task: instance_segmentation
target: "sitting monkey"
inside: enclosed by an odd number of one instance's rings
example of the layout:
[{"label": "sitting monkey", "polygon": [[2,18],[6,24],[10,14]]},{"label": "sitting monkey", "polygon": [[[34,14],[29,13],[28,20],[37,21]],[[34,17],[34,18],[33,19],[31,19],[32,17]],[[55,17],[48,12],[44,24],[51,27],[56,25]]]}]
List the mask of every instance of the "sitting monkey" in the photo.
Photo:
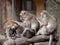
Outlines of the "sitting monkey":
[{"label": "sitting monkey", "polygon": [[14,21],[14,22],[23,27],[24,27],[24,31],[22,32],[22,36],[29,38],[33,37],[34,35],[35,37],[35,33],[38,31],[39,27],[39,23],[34,15],[26,11],[22,10],[20,14],[19,13],[20,17],[20,20],[23,22]]},{"label": "sitting monkey", "polygon": [[37,30],[39,26],[39,23],[34,15],[26,11],[22,10],[20,14],[19,13],[20,17],[20,20],[23,22],[14,21],[14,22],[23,27],[24,27],[24,30],[22,34],[23,34],[27,31],[26,30],[33,32],[31,33],[35,33],[39,30]]},{"label": "sitting monkey", "polygon": [[49,45],[51,45],[53,39],[53,35],[56,31],[57,26],[57,22],[55,18],[56,17],[51,16],[48,12],[44,11],[43,11],[39,14],[41,15],[37,17],[37,19],[40,24],[40,28],[39,31],[35,34],[37,35],[41,34],[42,35],[50,35]]},{"label": "sitting monkey", "polygon": [[[38,31],[40,35],[41,34],[53,34],[54,32],[55,31],[56,31],[57,26],[57,22],[55,17],[51,16],[48,12],[44,11],[41,12],[39,17],[37,17],[37,19],[40,24],[40,30]],[[40,31],[41,31],[41,32],[40,33]],[[38,34],[37,33],[37,35],[38,35]]]}]

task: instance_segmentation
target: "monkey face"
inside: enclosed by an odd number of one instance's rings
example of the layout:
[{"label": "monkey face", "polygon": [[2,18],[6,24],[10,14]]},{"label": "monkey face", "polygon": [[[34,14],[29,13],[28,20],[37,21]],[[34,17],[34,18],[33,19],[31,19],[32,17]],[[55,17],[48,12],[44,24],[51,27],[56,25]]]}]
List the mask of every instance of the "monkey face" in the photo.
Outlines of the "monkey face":
[{"label": "monkey face", "polygon": [[13,24],[11,27],[11,29],[17,29],[18,27],[18,25],[17,24]]},{"label": "monkey face", "polygon": [[21,11],[20,15],[19,13],[20,17],[20,20],[22,21],[26,20],[24,19],[27,18],[28,14],[27,11]]},{"label": "monkey face", "polygon": [[40,18],[39,16],[40,20],[44,21],[48,21],[47,20],[49,16],[47,15],[49,15],[46,11],[42,11],[40,14]]},{"label": "monkey face", "polygon": [[41,18],[46,18],[47,14],[45,12],[41,12],[40,14]]}]

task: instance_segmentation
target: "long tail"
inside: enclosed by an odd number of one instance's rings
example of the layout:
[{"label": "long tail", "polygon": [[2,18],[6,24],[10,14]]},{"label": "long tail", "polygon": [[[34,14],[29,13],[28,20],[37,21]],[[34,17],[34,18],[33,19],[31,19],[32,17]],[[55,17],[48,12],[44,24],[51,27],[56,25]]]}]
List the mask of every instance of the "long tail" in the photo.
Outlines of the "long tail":
[{"label": "long tail", "polygon": [[50,35],[49,44],[50,45],[52,45],[53,39],[53,35]]}]

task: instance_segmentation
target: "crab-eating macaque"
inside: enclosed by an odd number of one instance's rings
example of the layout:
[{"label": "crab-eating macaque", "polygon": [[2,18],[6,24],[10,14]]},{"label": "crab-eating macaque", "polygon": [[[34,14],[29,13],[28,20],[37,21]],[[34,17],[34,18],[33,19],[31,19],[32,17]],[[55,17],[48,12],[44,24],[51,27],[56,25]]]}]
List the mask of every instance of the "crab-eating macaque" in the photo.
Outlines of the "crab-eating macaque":
[{"label": "crab-eating macaque", "polygon": [[53,35],[56,31],[57,26],[57,22],[55,17],[52,16],[54,15],[50,15],[47,11],[43,11],[39,14],[41,15],[37,17],[37,19],[40,24],[40,28],[38,32],[37,31],[36,35],[42,34],[40,35],[50,35],[50,38],[49,45],[53,44],[52,43]]},{"label": "crab-eating macaque", "polygon": [[17,31],[16,33],[18,26],[19,28],[18,24],[12,21],[8,21],[4,24],[4,28],[6,36],[7,39],[16,38],[17,34]]},{"label": "crab-eating macaque", "polygon": [[25,37],[30,38],[34,36],[36,35],[34,34],[38,31],[39,25],[39,23],[34,15],[27,11],[22,10],[20,14],[19,13],[20,16],[20,20],[23,22],[13,21],[15,22],[19,25],[25,28],[24,29],[24,30],[21,35]]},{"label": "crab-eating macaque", "polygon": [[3,27],[5,31],[6,36],[5,34],[6,37],[6,41],[2,44],[5,45],[14,45],[15,43],[15,41],[13,39],[17,38],[15,37],[16,35],[16,31],[18,27],[18,24],[13,22],[9,20],[10,21],[8,21],[4,23],[4,27]]},{"label": "crab-eating macaque", "polygon": [[[19,41],[22,41],[23,42],[24,39],[26,41],[27,39],[23,38],[23,40],[20,39],[19,38],[21,38],[21,35],[20,35],[24,29],[23,29],[24,28],[18,25],[17,23],[14,22],[12,20],[8,20],[7,22],[5,22],[4,27],[3,27],[5,31],[5,34],[6,34],[6,41],[3,43],[3,45],[18,45],[18,43]],[[18,40],[18,42],[17,41]],[[19,30],[18,30],[19,29]],[[19,39],[19,40],[18,40]],[[20,43],[21,44],[21,43]],[[23,44],[22,45],[23,45]]]},{"label": "crab-eating macaque", "polygon": [[19,13],[20,17],[20,20],[23,22],[13,21],[15,22],[19,25],[23,27],[24,27],[24,31],[22,32],[23,36],[24,34],[27,30],[33,33],[35,33],[39,30],[37,30],[39,27],[39,23],[34,15],[27,11],[22,10],[20,14]]}]

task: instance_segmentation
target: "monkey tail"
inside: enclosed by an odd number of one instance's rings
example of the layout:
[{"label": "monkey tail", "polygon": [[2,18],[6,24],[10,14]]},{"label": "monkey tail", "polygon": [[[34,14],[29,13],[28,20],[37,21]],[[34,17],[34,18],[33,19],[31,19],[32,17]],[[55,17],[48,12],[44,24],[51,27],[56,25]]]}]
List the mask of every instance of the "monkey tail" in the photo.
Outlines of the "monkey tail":
[{"label": "monkey tail", "polygon": [[53,37],[53,35],[51,35],[50,34],[49,45],[52,45]]}]

